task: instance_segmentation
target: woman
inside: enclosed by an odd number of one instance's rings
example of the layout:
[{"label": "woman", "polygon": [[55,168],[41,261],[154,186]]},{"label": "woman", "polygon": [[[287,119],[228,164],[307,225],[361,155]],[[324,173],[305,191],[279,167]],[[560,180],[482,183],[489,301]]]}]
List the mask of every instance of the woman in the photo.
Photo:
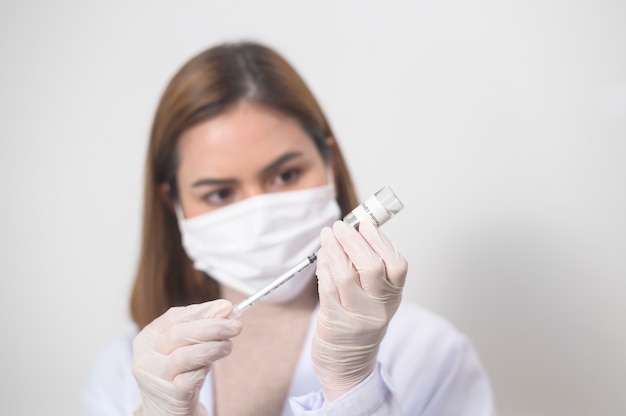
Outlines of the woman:
[{"label": "woman", "polygon": [[[388,415],[491,415],[495,413],[488,379],[470,343],[449,324],[415,305],[400,303],[408,264],[385,235],[367,221],[357,231],[339,220],[359,203],[346,165],[332,130],[316,100],[294,69],[276,52],[260,44],[245,42],[215,46],[194,57],[181,68],[164,91],[154,119],[147,157],[142,250],[131,300],[131,311],[136,328],[106,349],[97,361],[82,395],[86,415],[289,415],[295,414]],[[307,268],[235,320],[231,315],[232,307],[316,250],[319,246],[317,266]]]}]

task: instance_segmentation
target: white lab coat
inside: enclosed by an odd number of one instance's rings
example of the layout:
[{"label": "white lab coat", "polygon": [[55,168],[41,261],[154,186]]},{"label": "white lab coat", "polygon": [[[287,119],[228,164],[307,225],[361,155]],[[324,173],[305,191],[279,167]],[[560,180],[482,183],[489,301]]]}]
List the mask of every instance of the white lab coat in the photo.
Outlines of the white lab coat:
[{"label": "white lab coat", "polygon": [[[310,359],[310,348],[318,310],[313,314],[304,348],[299,359],[282,416],[315,415],[369,416],[376,415],[433,416],[495,416],[496,412],[489,379],[470,341],[444,319],[414,304],[403,303],[390,323],[385,337],[380,347],[376,370],[356,388],[330,404],[325,402]],[[103,350],[94,365],[82,393],[83,416],[130,416],[139,399],[139,391],[132,373],[132,341],[138,330],[134,327]],[[200,400],[212,416],[213,412],[212,382],[209,374],[201,391]]]}]

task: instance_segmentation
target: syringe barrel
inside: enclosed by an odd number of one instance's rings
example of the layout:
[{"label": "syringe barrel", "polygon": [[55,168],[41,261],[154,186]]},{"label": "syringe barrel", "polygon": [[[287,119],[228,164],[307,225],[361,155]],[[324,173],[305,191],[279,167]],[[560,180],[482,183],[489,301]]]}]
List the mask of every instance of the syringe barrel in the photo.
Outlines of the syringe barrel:
[{"label": "syringe barrel", "polygon": [[357,228],[360,222],[367,220],[373,223],[378,227],[382,225],[404,208],[403,204],[389,186],[385,186],[368,198],[344,217],[343,221]]}]

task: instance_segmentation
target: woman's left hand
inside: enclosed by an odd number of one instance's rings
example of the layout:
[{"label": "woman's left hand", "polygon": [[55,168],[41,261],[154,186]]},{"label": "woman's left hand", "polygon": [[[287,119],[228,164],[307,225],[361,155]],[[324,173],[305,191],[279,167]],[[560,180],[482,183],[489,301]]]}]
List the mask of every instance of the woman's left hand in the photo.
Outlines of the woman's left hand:
[{"label": "woman's left hand", "polygon": [[342,221],[336,221],[331,228],[325,227],[321,233],[321,248],[318,253],[317,270],[320,299],[320,310],[312,347],[312,358],[315,370],[327,400],[332,401],[362,382],[372,371],[375,365],[379,345],[385,334],[387,325],[399,306],[408,266],[407,262],[385,235],[370,222],[361,223],[358,231]]}]

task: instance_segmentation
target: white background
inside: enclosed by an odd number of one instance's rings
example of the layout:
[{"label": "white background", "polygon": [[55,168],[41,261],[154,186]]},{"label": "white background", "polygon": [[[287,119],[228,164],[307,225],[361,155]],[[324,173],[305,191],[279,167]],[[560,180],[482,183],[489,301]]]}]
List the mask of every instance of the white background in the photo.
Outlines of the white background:
[{"label": "white background", "polygon": [[501,415],[626,415],[626,4],[622,1],[486,1],[300,1],[2,1],[0,7],[0,178],[2,182],[0,226],[0,321],[2,330],[0,362],[0,413],[4,415],[70,415],[79,413],[79,393],[95,354],[128,324],[128,298],[137,259],[141,209],[143,159],[153,111],[165,84],[183,62],[203,49],[220,41],[250,39],[265,42],[282,52],[304,76],[325,109],[351,166],[362,198],[389,183],[407,206],[385,229],[411,263],[406,297],[443,315],[472,338],[492,380]]}]

